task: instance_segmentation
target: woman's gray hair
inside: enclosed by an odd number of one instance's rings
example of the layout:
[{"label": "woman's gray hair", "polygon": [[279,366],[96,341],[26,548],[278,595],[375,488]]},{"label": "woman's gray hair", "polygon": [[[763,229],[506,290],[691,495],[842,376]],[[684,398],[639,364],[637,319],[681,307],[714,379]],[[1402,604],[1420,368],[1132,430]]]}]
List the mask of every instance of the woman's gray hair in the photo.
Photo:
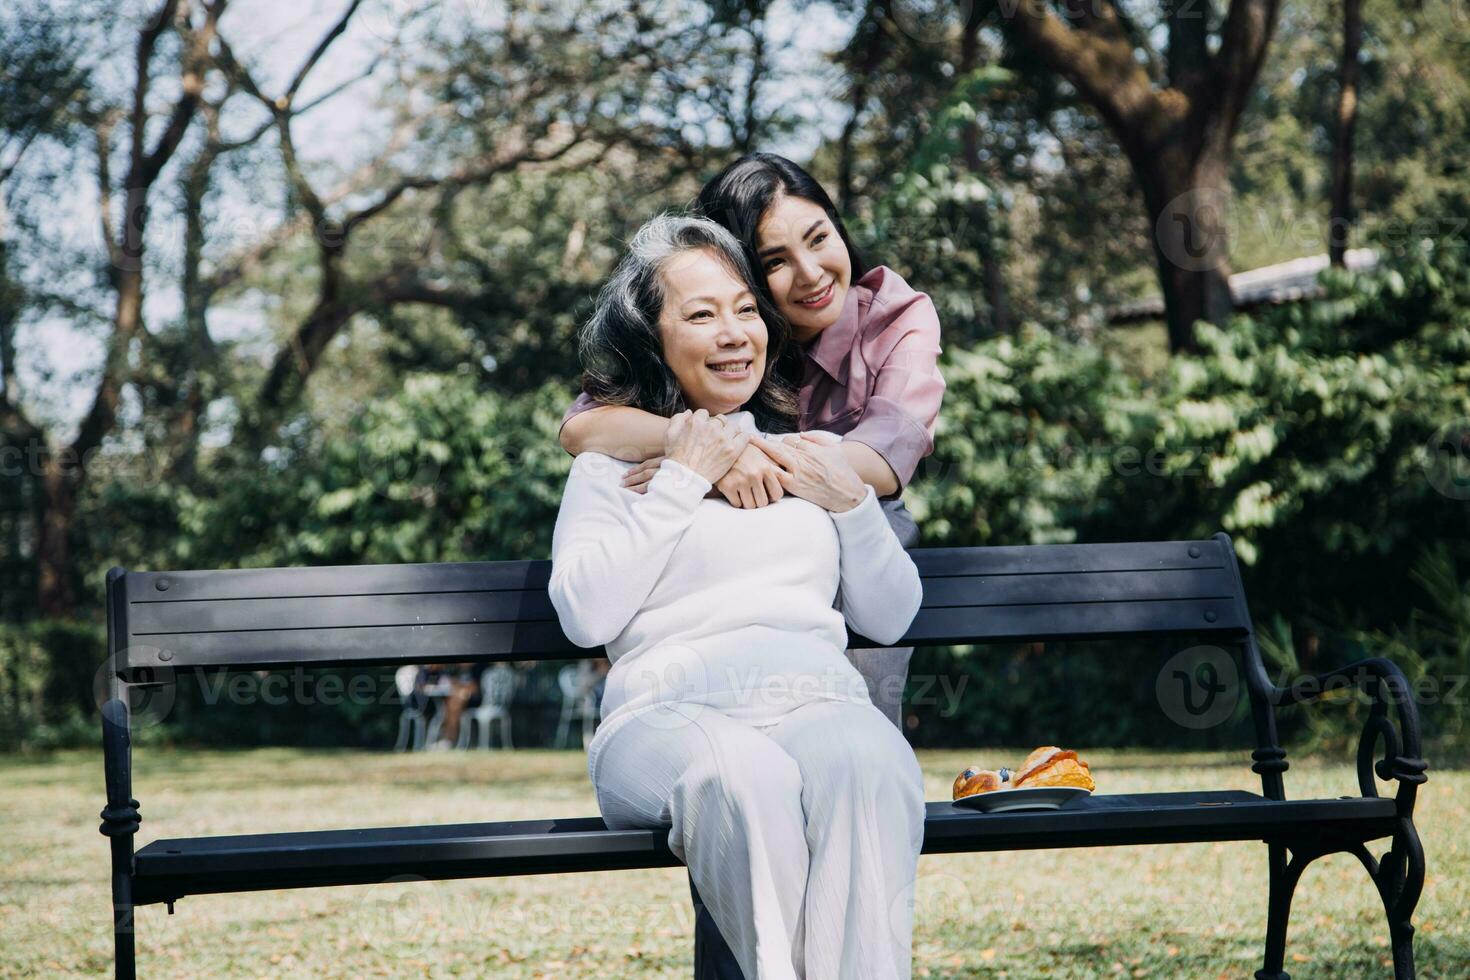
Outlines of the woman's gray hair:
[{"label": "woman's gray hair", "polygon": [[594,310],[580,332],[579,352],[584,369],[583,391],[603,404],[633,406],[666,418],[687,409],[677,380],[664,357],[659,322],[665,300],[662,273],[672,259],[693,249],[713,252],[752,293],[768,333],[765,370],[758,390],[744,408],[753,412],[757,426],[767,432],[790,432],[796,428],[797,403],[795,393],[777,366],[788,349],[789,327],[759,287],[741,244],[729,231],[707,218],[667,213],[650,219],[631,237],[628,250],[598,294]]}]

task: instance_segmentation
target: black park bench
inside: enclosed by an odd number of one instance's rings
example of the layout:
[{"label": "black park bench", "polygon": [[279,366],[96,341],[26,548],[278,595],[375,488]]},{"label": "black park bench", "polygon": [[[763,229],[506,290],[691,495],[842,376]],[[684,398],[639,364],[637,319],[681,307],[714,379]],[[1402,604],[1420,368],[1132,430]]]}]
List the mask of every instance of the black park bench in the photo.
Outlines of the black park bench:
[{"label": "black park bench", "polygon": [[[1251,840],[1265,841],[1269,866],[1264,965],[1255,977],[1280,980],[1293,889],[1306,865],[1325,854],[1346,851],[1360,859],[1383,897],[1397,980],[1414,976],[1411,918],[1425,878],[1425,860],[1412,818],[1417,788],[1425,779],[1416,706],[1404,674],[1388,660],[1372,659],[1282,688],[1269,681],[1255,639],[1231,541],[1221,533],[1205,541],[912,550],[924,583],[924,602],[902,646],[1147,636],[1215,647],[1233,657],[1248,694],[1256,742],[1252,767],[1262,790],[1093,795],[1056,810],[982,814],[941,801],[927,803],[924,853]],[[110,838],[117,977],[134,976],[134,909],[203,894],[376,883],[402,876],[431,880],[679,866],[661,829],[608,831],[598,816],[156,840],[135,850],[140,817],[132,789],[129,704],[180,672],[565,659],[589,656],[564,638],[547,593],[549,561],[167,572],[108,571],[107,594],[110,695],[102,710],[107,802],[100,831]],[[1276,710],[1348,685],[1372,698],[1357,757],[1360,796],[1288,800],[1282,778],[1289,765],[1277,738]],[[1399,783],[1394,799],[1378,797],[1374,776]],[[1369,853],[1368,842],[1391,841],[1381,860]]]}]

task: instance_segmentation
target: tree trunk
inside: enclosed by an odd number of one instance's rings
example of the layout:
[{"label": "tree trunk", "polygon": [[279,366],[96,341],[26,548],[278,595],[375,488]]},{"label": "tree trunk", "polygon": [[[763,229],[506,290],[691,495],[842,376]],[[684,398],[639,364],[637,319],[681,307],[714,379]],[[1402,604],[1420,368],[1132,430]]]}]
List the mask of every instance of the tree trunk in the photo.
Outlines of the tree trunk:
[{"label": "tree trunk", "polygon": [[1234,308],[1228,285],[1230,270],[1227,251],[1230,190],[1227,176],[1230,154],[1218,143],[1191,156],[1181,141],[1170,140],[1155,152],[1141,154],[1133,160],[1148,210],[1171,350],[1176,352],[1197,350],[1195,323],[1202,320],[1224,325]]},{"label": "tree trunk", "polygon": [[856,151],[854,143],[861,114],[869,99],[869,85],[884,54],[884,33],[882,24],[885,14],[880,1],[868,4],[854,37],[854,45],[862,36],[862,53],[851,73],[853,77],[852,86],[848,96],[851,112],[839,138],[837,186],[837,206],[840,213],[850,213],[854,195],[854,158]]},{"label": "tree trunk", "polygon": [[1169,28],[1168,87],[1156,89],[1156,55],[1118,2],[1066,4],[1067,24],[1046,0],[1015,0],[1017,14],[1005,23],[1088,103],[1110,127],[1131,162],[1147,204],[1172,350],[1195,349],[1194,326],[1201,319],[1224,325],[1233,308],[1228,286],[1227,247],[1229,190],[1227,175],[1232,138],[1256,80],[1279,15],[1279,0],[1230,0],[1213,49],[1205,11],[1173,0],[1164,6]]},{"label": "tree trunk", "polygon": [[1358,96],[1359,64],[1358,58],[1362,37],[1361,0],[1344,0],[1344,35],[1342,59],[1339,68],[1339,88],[1336,115],[1336,127],[1332,165],[1333,177],[1329,223],[1328,250],[1330,264],[1339,268],[1345,266],[1345,254],[1349,245],[1352,216],[1353,148]]},{"label": "tree trunk", "polygon": [[[992,329],[998,334],[1011,333],[1011,320],[1003,266],[1003,251],[997,247],[997,232],[988,201],[968,205],[967,213],[972,223],[983,268],[984,292],[991,316]],[[975,3],[962,36],[959,69],[962,76],[973,72],[979,63],[979,30],[989,9],[983,4]],[[979,123],[973,120],[965,125],[963,132],[963,152],[967,169],[978,176],[982,171],[979,148]]]},{"label": "tree trunk", "polygon": [[48,452],[43,456],[39,530],[37,546],[37,595],[39,616],[46,618],[64,618],[73,615],[76,605],[76,598],[71,579],[72,567],[70,545],[75,512],[77,486],[74,472],[69,472],[68,461],[55,453]]}]

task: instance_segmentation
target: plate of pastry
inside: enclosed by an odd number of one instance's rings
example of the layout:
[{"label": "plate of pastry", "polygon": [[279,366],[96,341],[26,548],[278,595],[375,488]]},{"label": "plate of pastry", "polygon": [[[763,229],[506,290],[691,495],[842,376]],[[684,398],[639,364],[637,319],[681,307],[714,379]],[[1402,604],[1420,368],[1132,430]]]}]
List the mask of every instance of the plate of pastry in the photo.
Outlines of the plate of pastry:
[{"label": "plate of pastry", "polygon": [[1056,809],[1075,799],[1089,795],[1096,787],[1087,762],[1074,751],[1044,745],[1032,752],[1016,771],[1003,767],[995,771],[969,767],[956,778],[953,788],[953,805],[989,812],[1001,812],[1029,809]]}]

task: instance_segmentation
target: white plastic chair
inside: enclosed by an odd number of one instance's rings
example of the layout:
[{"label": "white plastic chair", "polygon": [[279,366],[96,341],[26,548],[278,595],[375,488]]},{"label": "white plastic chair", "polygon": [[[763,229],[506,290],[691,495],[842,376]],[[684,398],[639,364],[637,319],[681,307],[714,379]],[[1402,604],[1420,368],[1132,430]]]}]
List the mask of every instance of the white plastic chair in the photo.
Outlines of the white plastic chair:
[{"label": "white plastic chair", "polygon": [[518,677],[513,668],[505,664],[498,664],[486,669],[481,675],[481,704],[465,714],[461,722],[458,744],[458,748],[468,747],[470,727],[477,722],[479,726],[479,749],[489,748],[489,729],[491,721],[499,721],[501,749],[512,748],[510,704],[518,683]]},{"label": "white plastic chair", "polygon": [[562,697],[562,710],[553,747],[561,747],[569,733],[571,722],[579,717],[582,722],[582,745],[584,750],[589,746],[592,737],[598,711],[595,694],[597,676],[589,660],[563,666],[558,673],[558,682]]},{"label": "white plastic chair", "polygon": [[423,749],[426,739],[428,720],[423,708],[412,703],[412,698],[419,668],[414,665],[404,665],[395,672],[395,684],[403,705],[395,751],[403,751],[409,747],[412,735],[412,750],[417,751]]}]

